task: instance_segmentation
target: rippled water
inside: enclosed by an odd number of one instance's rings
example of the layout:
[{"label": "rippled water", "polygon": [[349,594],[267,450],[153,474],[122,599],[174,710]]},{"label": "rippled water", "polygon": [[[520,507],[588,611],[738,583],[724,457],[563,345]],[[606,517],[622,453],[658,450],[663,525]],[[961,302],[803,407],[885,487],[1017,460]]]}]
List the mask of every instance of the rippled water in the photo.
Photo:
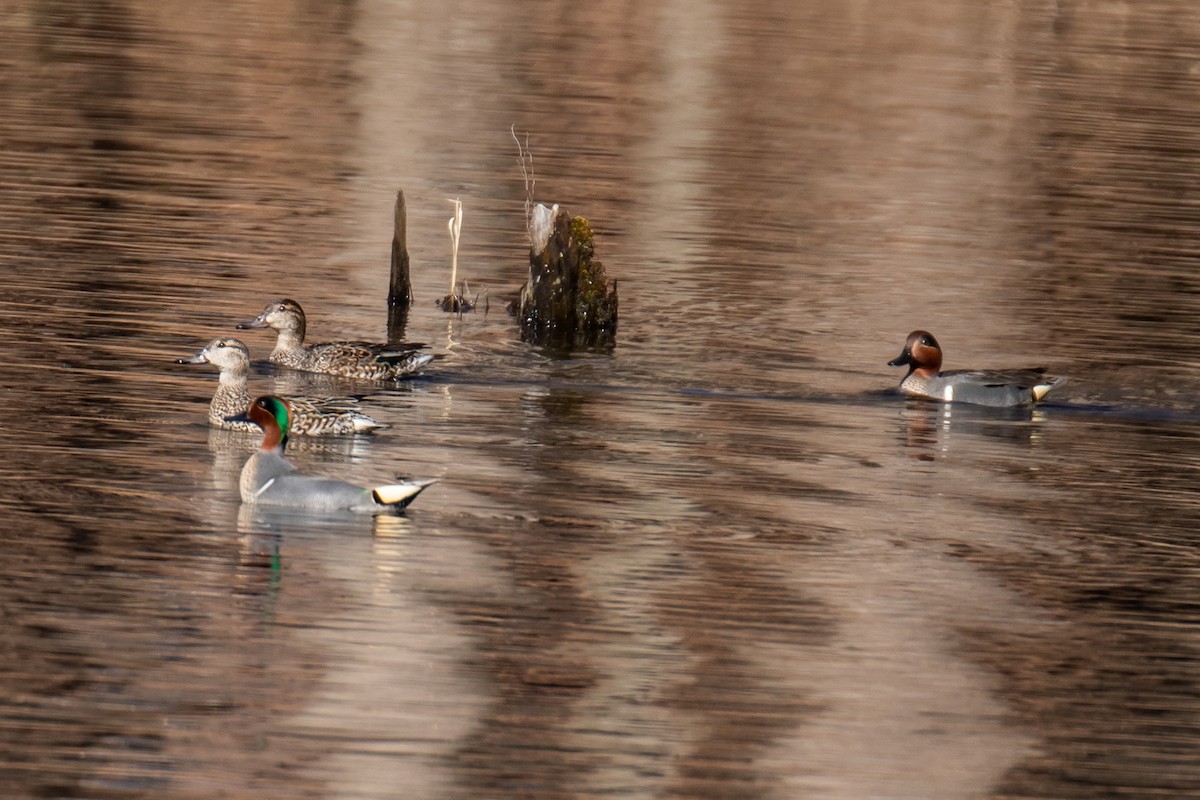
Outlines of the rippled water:
[{"label": "rippled water", "polygon": [[[1200,147],[1200,13],[1193,3],[954,2],[338,3],[17,2],[0,15],[0,321],[2,476],[0,503],[0,794],[6,797],[194,797],[1183,798],[1200,796],[1198,477],[1200,254],[1194,192]],[[442,356],[426,374],[398,387],[321,382],[260,367],[255,390],[365,394],[364,409],[394,427],[376,436],[293,443],[291,456],[304,469],[368,482],[406,474],[440,477],[403,518],[313,518],[241,508],[235,480],[255,437],[209,430],[204,419],[215,375],[173,363],[285,294],[305,304],[315,338],[383,338],[393,197],[406,191],[416,304],[406,334]],[[537,197],[589,217],[610,275],[620,281],[622,320],[613,352],[560,358],[523,345],[502,306],[524,278],[523,187],[512,126],[533,150]],[[916,326],[936,331],[951,367],[1045,364],[1071,381],[1048,405],[1018,414],[906,401],[890,391],[902,375],[885,365]],[[484,310],[458,318],[433,308],[449,285],[448,197],[466,205],[460,268]],[[269,336],[242,331],[256,357],[266,359]]]}]

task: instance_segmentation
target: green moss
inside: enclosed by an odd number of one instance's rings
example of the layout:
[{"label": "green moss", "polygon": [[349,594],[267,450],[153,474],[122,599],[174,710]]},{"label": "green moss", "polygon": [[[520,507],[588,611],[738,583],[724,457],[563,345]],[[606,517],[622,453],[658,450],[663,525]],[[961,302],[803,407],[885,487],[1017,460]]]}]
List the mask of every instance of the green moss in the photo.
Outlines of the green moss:
[{"label": "green moss", "polygon": [[593,263],[594,247],[594,232],[588,220],[581,216],[572,216],[569,223],[570,236],[578,249],[579,256],[578,295],[576,304],[577,312],[583,321],[595,316],[596,306],[603,301],[606,293],[606,282],[603,267],[599,262]]},{"label": "green moss", "polygon": [[578,244],[581,261],[590,261],[594,252],[594,235],[593,230],[588,220],[581,216],[571,216],[569,226],[571,238]]}]

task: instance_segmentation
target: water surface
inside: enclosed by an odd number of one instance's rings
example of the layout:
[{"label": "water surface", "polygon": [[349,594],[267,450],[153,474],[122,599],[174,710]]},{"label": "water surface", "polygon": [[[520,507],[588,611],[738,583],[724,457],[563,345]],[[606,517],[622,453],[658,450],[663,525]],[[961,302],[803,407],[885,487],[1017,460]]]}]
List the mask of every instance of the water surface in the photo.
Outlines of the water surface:
[{"label": "water surface", "polygon": [[[1196,278],[1197,10],[1189,3],[754,2],[555,3],[239,2],[225,4],[16,2],[0,23],[0,359],[3,363],[0,568],[0,793],[7,797],[1020,798],[1194,797],[1200,794],[1196,503],[1200,281]],[[396,386],[350,384],[258,369],[256,391],[365,394],[364,409],[393,428],[375,436],[294,443],[289,452],[302,469],[372,483],[400,474],[441,477],[403,518],[312,518],[241,507],[235,482],[255,438],[205,427],[214,374],[172,363],[216,335],[239,335],[265,360],[271,337],[232,328],[281,294],[304,304],[314,338],[384,338],[392,201],[405,190],[416,302],[405,333],[441,356],[423,376]],[[547,354],[521,342],[502,305],[523,280],[525,189],[511,128],[534,151],[535,196],[589,217],[622,301],[617,347],[606,353]],[[950,367],[1046,365],[1071,381],[1048,405],[1011,413],[907,401],[889,391],[902,375],[885,365],[916,326],[936,331]],[[457,318],[433,307],[448,287],[451,197],[466,206],[460,269],[483,309]]]}]

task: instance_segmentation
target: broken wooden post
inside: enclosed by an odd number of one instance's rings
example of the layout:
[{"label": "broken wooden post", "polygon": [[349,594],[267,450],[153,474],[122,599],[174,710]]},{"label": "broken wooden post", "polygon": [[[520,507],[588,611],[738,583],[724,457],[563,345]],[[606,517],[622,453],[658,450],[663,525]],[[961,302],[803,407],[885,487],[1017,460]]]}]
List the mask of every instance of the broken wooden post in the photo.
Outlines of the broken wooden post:
[{"label": "broken wooden post", "polygon": [[388,338],[390,343],[403,341],[409,312],[412,302],[412,292],[410,276],[410,266],[406,240],[406,204],[403,189],[397,192],[394,214],[394,228],[391,252],[391,265],[388,304]]},{"label": "broken wooden post", "polygon": [[594,259],[594,238],[591,226],[585,218],[571,215],[557,205],[550,208],[538,203],[530,210],[528,222],[531,246],[529,280],[522,288],[515,307],[524,340],[555,347],[612,347],[615,343],[618,309],[616,281],[608,283],[602,263]]}]

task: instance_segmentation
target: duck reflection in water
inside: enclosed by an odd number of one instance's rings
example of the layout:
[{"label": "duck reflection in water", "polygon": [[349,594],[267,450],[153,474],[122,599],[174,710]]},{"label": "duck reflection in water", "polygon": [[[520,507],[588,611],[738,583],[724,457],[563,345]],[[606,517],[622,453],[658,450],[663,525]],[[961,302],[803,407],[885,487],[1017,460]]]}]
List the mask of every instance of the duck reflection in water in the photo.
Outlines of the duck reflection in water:
[{"label": "duck reflection in water", "polygon": [[958,440],[966,443],[961,446],[978,447],[978,437],[986,437],[1026,448],[1040,446],[1048,416],[1044,410],[1033,407],[994,408],[961,404],[931,402],[913,397],[905,403],[899,415],[903,426],[899,438],[912,456],[920,460],[932,460],[953,450]]}]

